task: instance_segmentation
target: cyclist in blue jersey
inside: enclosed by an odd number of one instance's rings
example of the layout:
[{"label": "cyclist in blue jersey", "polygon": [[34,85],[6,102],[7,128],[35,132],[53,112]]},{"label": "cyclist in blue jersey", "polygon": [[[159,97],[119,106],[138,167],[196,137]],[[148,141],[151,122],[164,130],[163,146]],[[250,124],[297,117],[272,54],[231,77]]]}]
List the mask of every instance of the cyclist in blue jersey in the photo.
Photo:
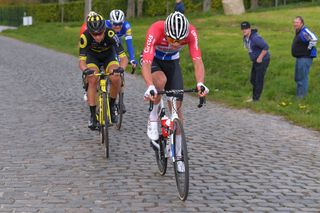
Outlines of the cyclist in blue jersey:
[{"label": "cyclist in blue jersey", "polygon": [[117,9],[110,11],[110,20],[106,20],[106,25],[108,28],[112,28],[116,33],[116,35],[120,38],[120,42],[121,42],[123,37],[125,38],[126,42],[127,50],[129,54],[129,62],[133,68],[135,68],[137,64],[134,54],[134,50],[132,42],[132,35],[131,26],[129,22],[125,20],[125,16],[123,11]]}]

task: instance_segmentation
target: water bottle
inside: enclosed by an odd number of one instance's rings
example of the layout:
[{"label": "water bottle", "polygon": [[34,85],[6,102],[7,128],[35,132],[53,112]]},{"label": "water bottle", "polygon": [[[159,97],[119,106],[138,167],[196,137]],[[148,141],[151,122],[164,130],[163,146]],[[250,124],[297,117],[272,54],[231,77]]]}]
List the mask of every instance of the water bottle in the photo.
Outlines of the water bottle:
[{"label": "water bottle", "polygon": [[161,119],[161,129],[163,137],[166,138],[168,137],[168,127],[167,123],[168,123],[167,121],[171,122],[170,121],[170,120],[165,114]]}]

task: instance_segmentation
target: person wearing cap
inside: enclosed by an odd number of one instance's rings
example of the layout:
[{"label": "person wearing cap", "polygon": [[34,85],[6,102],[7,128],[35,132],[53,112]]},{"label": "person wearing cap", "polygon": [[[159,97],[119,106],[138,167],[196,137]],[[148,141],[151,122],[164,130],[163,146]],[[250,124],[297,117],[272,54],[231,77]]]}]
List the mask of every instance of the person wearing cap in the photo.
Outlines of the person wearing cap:
[{"label": "person wearing cap", "polygon": [[249,56],[252,62],[251,77],[250,81],[253,87],[252,94],[252,98],[248,99],[247,102],[255,101],[259,101],[263,88],[264,81],[264,77],[268,67],[270,60],[269,46],[261,36],[257,33],[257,29],[251,29],[250,23],[246,21],[241,23],[241,28],[243,35],[243,43],[245,48],[247,48]]},{"label": "person wearing cap", "polygon": [[318,39],[315,34],[308,29],[304,24],[304,20],[301,16],[297,16],[294,20],[295,36],[292,43],[292,56],[296,58],[295,71],[296,93],[297,98],[303,98],[307,95],[308,87],[308,78],[310,67],[314,58],[317,56],[316,44]]}]

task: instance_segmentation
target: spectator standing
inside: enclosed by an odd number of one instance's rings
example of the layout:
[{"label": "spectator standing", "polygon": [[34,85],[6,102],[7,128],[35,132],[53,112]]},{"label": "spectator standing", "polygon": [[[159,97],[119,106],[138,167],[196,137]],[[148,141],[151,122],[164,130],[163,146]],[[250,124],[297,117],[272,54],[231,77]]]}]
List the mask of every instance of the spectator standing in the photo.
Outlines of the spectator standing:
[{"label": "spectator standing", "polygon": [[183,2],[181,1],[183,0],[176,0],[176,5],[175,3],[174,11],[177,11],[183,14],[184,14],[185,10],[185,7]]},{"label": "spectator standing", "polygon": [[246,21],[241,23],[241,28],[243,35],[243,42],[248,51],[250,58],[252,62],[251,77],[250,81],[253,87],[252,96],[247,102],[258,101],[260,98],[263,88],[264,81],[264,77],[270,62],[270,58],[269,47],[263,38],[257,33],[257,29],[251,29],[251,26],[249,22]]},{"label": "spectator standing", "polygon": [[308,87],[308,80],[309,72],[313,59],[317,56],[317,52],[316,47],[317,39],[316,35],[312,32],[304,25],[304,21],[301,16],[297,16],[294,20],[295,36],[292,43],[292,56],[296,58],[295,69],[295,76],[294,76],[296,84],[296,94],[297,98],[303,98],[307,95]]}]

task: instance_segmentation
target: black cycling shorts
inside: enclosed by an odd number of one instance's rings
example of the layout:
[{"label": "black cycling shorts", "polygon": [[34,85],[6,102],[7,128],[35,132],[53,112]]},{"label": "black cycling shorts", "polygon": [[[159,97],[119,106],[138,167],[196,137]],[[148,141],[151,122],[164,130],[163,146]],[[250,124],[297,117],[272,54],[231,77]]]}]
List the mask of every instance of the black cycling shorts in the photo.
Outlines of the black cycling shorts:
[{"label": "black cycling shorts", "polygon": [[89,68],[92,67],[97,67],[99,71],[100,69],[100,67],[103,66],[106,71],[110,65],[115,64],[119,65],[117,57],[114,51],[96,52],[91,51],[87,54],[86,59],[86,63]]},{"label": "black cycling shorts", "polygon": [[[155,58],[153,59],[151,71],[153,73],[158,71],[162,71],[165,75],[167,79],[166,85],[165,86],[165,90],[182,90],[183,88],[183,81],[179,59],[173,60],[162,60]],[[178,94],[180,95],[174,95],[176,96],[178,100],[182,101],[183,99],[183,94]]]}]

